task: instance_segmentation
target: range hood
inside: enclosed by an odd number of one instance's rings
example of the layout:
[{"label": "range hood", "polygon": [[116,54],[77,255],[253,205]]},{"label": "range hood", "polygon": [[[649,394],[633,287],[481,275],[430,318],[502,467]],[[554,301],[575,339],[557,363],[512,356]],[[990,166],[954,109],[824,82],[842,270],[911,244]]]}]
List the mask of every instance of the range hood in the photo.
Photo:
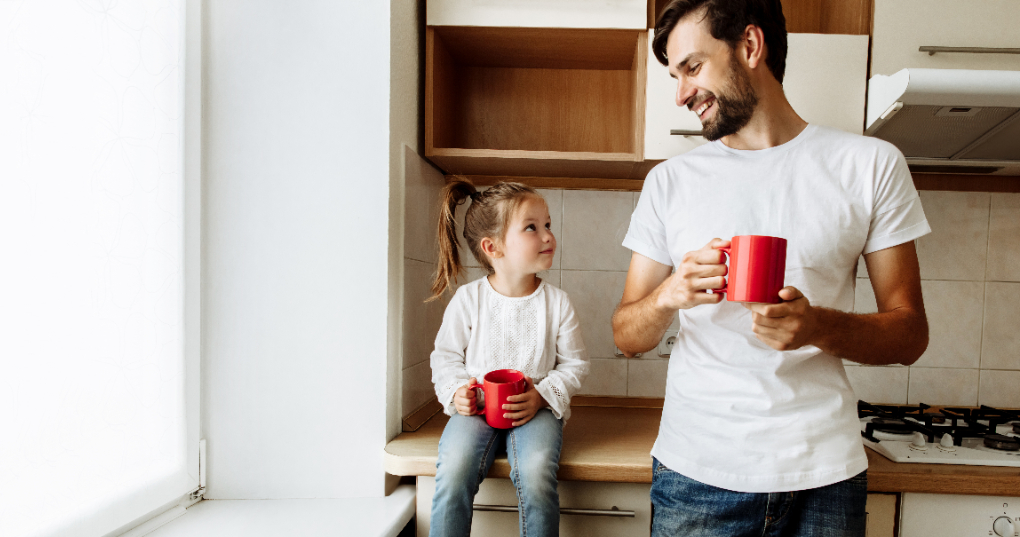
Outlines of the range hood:
[{"label": "range hood", "polygon": [[865,134],[889,141],[903,152],[912,171],[940,173],[984,173],[1000,175],[1020,175],[1020,71],[959,70],[953,69],[904,69],[890,76],[876,75],[869,80],[866,128]]}]

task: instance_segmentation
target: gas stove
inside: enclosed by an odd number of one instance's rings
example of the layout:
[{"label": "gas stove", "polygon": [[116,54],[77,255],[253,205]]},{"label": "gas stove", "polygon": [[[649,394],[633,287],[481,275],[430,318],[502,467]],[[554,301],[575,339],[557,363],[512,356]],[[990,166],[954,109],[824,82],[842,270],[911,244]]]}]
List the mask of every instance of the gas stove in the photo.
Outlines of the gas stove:
[{"label": "gas stove", "polygon": [[953,464],[1020,467],[1020,411],[998,409],[985,406],[976,409],[946,407],[935,410],[927,405],[874,405],[859,400],[858,411],[864,445],[896,462],[910,463]]}]

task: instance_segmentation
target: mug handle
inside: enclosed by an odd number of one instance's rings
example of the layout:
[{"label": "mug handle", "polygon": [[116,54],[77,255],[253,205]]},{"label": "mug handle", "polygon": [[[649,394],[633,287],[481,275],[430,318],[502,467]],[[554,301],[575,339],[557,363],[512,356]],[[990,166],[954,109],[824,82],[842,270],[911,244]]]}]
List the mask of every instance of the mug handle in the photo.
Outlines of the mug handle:
[{"label": "mug handle", "polygon": [[[484,385],[480,384],[474,384],[469,388],[479,390],[482,394],[482,396],[477,398],[484,397]],[[484,417],[486,408],[484,404],[479,408],[476,403],[477,415],[483,415]]]},{"label": "mug handle", "polygon": [[[714,294],[722,294],[727,293],[728,287],[728,283],[719,289],[714,289],[712,290]],[[717,249],[726,254],[726,261],[728,261],[730,257],[730,252],[732,247],[721,247]]]}]

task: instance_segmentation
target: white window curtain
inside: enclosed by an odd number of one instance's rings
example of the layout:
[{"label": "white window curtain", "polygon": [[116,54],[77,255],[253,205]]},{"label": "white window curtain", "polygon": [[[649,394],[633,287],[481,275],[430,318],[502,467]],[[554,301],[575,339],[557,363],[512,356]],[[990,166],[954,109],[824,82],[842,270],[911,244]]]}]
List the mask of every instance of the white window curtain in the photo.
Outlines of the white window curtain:
[{"label": "white window curtain", "polygon": [[186,315],[185,111],[185,0],[7,0],[0,2],[0,364],[0,530],[2,536],[105,535],[197,487],[197,402],[187,366]]}]

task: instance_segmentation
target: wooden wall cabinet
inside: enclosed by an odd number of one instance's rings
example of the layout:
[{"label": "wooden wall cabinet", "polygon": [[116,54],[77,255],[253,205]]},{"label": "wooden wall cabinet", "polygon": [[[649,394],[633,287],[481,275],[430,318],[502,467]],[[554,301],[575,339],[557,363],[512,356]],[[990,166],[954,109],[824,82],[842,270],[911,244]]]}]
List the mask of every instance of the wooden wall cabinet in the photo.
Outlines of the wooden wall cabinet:
[{"label": "wooden wall cabinet", "polygon": [[425,155],[449,174],[628,178],[643,159],[643,131],[647,32],[645,27],[647,4],[642,0],[611,0],[594,6],[583,0],[563,0],[555,2],[432,0],[427,4],[425,107]]}]

